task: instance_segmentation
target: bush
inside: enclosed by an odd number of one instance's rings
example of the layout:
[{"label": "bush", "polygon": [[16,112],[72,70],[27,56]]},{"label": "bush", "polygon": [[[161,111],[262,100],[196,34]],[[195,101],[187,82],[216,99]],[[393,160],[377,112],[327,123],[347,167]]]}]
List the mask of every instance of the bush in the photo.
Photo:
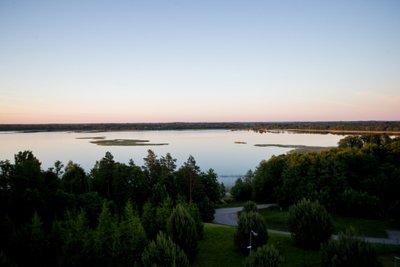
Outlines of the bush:
[{"label": "bush", "polygon": [[288,220],[289,228],[292,234],[292,237],[296,244],[301,247],[316,249],[320,247],[320,244],[329,240],[333,230],[331,219],[329,214],[324,207],[317,201],[313,202],[309,200],[304,199],[289,208],[289,215]]},{"label": "bush", "polygon": [[242,212],[239,216],[238,221],[238,225],[237,230],[234,237],[234,243],[237,249],[243,253],[248,253],[248,248],[250,240],[249,241],[250,236],[250,232],[253,230],[258,236],[252,236],[252,243],[251,241],[252,249],[254,250],[263,245],[267,243],[268,239],[268,235],[266,223],[263,217],[259,214],[251,211],[252,212]]},{"label": "bush", "polygon": [[252,253],[246,260],[245,263],[245,267],[253,267],[257,266],[268,267],[277,267],[282,266],[283,260],[283,259],[278,250],[272,245],[265,245],[263,246],[258,248],[256,252]]},{"label": "bush", "polygon": [[180,204],[178,204],[173,211],[167,222],[167,228],[168,234],[171,238],[186,254],[188,258],[192,263],[197,253],[197,246],[198,238],[195,221],[194,220],[186,209]]},{"label": "bush", "polygon": [[244,205],[242,211],[243,212],[257,212],[258,210],[256,203],[252,201],[247,201]]},{"label": "bush", "polygon": [[331,240],[326,244],[322,246],[322,261],[325,266],[343,267],[350,266],[354,267],[363,266],[381,266],[377,259],[376,253],[371,246],[367,243],[361,238],[357,236],[357,233],[354,228],[350,227],[343,233],[339,234],[338,240]]},{"label": "bush", "polygon": [[169,238],[167,238],[161,231],[157,236],[155,241],[150,242],[143,252],[142,257],[142,262],[144,267],[162,266],[181,267],[188,267],[189,263],[188,259],[184,252]]}]

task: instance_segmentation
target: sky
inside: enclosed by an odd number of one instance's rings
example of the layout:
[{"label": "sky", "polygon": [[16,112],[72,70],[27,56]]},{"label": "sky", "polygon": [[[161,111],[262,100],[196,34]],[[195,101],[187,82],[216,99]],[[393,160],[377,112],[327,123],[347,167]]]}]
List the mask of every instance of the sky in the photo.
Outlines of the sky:
[{"label": "sky", "polygon": [[85,0],[36,1],[0,0],[0,124],[15,123],[179,122],[262,121],[395,120],[400,120],[400,1],[374,0],[299,1],[295,0],[129,0],[97,1]]}]

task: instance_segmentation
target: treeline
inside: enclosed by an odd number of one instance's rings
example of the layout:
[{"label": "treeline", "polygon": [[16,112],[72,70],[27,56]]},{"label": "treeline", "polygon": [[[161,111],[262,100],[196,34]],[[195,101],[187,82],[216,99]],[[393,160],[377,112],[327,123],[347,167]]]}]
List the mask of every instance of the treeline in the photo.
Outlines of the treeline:
[{"label": "treeline", "polygon": [[68,131],[132,131],[155,130],[191,130],[214,129],[246,129],[254,127],[256,123],[232,123],[228,122],[212,123],[193,123],[178,122],[174,123],[104,123],[82,124],[0,124],[0,131],[10,131],[33,132],[45,132]]},{"label": "treeline", "polygon": [[327,122],[225,122],[209,123],[205,122],[195,123],[188,122],[162,123],[104,123],[82,124],[0,124],[0,131],[42,132],[65,131],[123,131],[146,130],[191,130],[214,129],[245,130],[253,130],[259,132],[263,132],[271,130],[296,130],[302,132],[333,132],[339,134],[348,134],[348,131],[357,132],[363,132],[367,131],[374,132],[400,132],[400,121],[331,121]]},{"label": "treeline", "polygon": [[392,218],[400,222],[400,138],[391,138],[385,135],[367,135],[365,136],[349,136],[339,141],[339,147],[326,152],[305,154],[293,153],[273,157],[267,161],[262,161],[254,172],[249,171],[247,175],[237,180],[231,191],[232,195],[238,200],[252,200],[265,203],[277,203],[283,207],[289,207],[304,198],[312,200],[317,200],[332,212],[343,215],[373,218]]},{"label": "treeline", "polygon": [[65,167],[58,161],[49,170],[42,170],[40,161],[29,151],[20,152],[15,155],[14,163],[0,160],[0,266],[149,266],[161,259],[160,265],[172,266],[172,262],[181,262],[175,266],[186,266],[195,258],[197,251],[197,241],[202,237],[203,221],[209,222],[213,220],[215,206],[225,193],[223,185],[217,182],[217,176],[212,169],[205,173],[200,170],[192,156],[178,169],[173,158],[169,153],[159,158],[149,149],[144,166],[138,167],[132,160],[127,164],[114,161],[112,154],[107,152],[87,174],[80,165],[70,161]]},{"label": "treeline", "polygon": [[264,132],[270,130],[294,130],[301,133],[313,133],[317,132],[322,133],[349,134],[355,134],[365,132],[395,132],[400,135],[400,121],[330,121],[326,122],[322,121],[320,122],[291,122],[261,123],[257,123],[252,129],[258,132]]}]

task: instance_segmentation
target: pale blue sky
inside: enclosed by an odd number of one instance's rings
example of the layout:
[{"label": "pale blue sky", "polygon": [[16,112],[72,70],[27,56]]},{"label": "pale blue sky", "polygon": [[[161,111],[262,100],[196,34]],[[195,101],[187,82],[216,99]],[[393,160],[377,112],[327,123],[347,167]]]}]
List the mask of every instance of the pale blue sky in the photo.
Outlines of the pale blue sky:
[{"label": "pale blue sky", "polygon": [[84,1],[26,1],[0,0],[0,123],[101,122],[236,121],[355,120],[400,120],[400,1],[287,1],[283,0],[225,1],[166,1]]}]

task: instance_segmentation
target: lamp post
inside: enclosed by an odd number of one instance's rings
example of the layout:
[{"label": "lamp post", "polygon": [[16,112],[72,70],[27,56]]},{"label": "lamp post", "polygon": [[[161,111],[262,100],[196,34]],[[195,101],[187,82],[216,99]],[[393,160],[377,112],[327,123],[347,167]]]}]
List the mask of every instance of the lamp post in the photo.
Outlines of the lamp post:
[{"label": "lamp post", "polygon": [[252,230],[251,230],[249,234],[251,236],[249,237],[250,243],[248,247],[247,247],[249,250],[249,254],[251,254],[252,248],[252,236],[255,235],[253,236],[258,236],[258,233],[257,233]]},{"label": "lamp post", "polygon": [[395,256],[394,259],[394,266],[397,267],[397,262],[400,261],[400,257]]}]

